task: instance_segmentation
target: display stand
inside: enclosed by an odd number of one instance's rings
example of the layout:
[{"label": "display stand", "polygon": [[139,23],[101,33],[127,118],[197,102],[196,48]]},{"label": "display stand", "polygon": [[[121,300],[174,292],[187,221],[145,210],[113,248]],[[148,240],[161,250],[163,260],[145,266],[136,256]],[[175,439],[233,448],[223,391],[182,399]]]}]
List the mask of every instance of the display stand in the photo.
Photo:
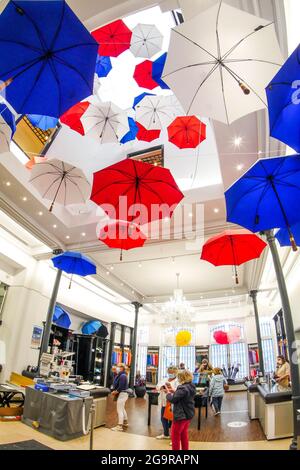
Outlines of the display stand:
[{"label": "display stand", "polygon": [[250,343],[252,344],[248,344],[248,350],[249,370],[249,376],[252,380],[254,378],[258,375],[259,367],[259,351],[258,344],[256,343]]},{"label": "display stand", "polygon": [[287,361],[289,359],[288,350],[288,346],[286,332],[282,309],[273,317],[273,319],[275,324],[276,336],[277,340],[278,354],[284,356]]},{"label": "display stand", "polygon": [[147,356],[146,377],[146,386],[149,387],[154,387],[158,383],[158,379],[159,357],[159,347],[150,347],[150,345],[147,349]]},{"label": "display stand", "polygon": [[123,363],[126,365],[126,369],[128,376],[128,380],[130,380],[132,357],[132,350],[133,328],[113,322],[111,326],[110,345],[108,355],[109,353],[109,361],[107,373],[107,382],[108,386],[112,385],[114,377],[116,373],[115,370],[118,363]]}]

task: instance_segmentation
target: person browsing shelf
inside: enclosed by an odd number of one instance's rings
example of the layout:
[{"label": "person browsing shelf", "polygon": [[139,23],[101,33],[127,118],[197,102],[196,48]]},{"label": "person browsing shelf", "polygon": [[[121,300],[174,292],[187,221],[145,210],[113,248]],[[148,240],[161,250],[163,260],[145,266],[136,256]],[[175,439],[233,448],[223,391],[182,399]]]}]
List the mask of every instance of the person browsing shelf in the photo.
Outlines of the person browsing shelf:
[{"label": "person browsing shelf", "polygon": [[170,386],[174,392],[177,388],[178,384],[177,375],[178,369],[174,366],[170,366],[167,370],[167,379],[162,380],[157,384],[156,389],[160,392],[159,399],[159,404],[161,408],[161,421],[163,428],[163,433],[157,436],[156,439],[170,439],[170,429],[173,422],[165,416],[166,414],[167,399],[166,398],[167,384],[171,385]]}]

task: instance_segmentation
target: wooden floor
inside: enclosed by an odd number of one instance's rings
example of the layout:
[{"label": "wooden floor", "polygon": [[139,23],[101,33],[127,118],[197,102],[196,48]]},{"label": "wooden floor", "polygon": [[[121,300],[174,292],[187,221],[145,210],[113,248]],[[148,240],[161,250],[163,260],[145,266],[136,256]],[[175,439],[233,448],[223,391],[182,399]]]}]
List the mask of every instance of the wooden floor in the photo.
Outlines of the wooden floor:
[{"label": "wooden floor", "polygon": [[[221,415],[215,417],[209,407],[209,412],[208,419],[205,418],[205,410],[202,408],[201,430],[197,431],[197,416],[194,418],[190,427],[190,440],[197,442],[217,442],[264,441],[265,437],[258,421],[254,420],[250,421],[248,417],[247,404],[247,396],[246,392],[234,392],[226,394]],[[144,399],[131,398],[127,400],[126,408],[129,420],[129,426],[126,432],[145,436],[154,437],[162,433],[162,429],[160,421],[160,410],[158,406],[152,406],[151,427],[147,426],[148,408],[148,396]],[[106,427],[110,428],[117,424],[116,403],[109,398],[108,403],[107,423]],[[237,421],[247,423],[246,427],[237,428],[227,427],[228,423]]]}]

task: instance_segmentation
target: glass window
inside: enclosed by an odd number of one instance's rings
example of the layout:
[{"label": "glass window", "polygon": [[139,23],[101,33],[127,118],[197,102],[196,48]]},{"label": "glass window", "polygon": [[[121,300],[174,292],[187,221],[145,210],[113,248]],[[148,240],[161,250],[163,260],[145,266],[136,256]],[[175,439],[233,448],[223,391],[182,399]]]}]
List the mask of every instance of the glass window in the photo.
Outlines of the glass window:
[{"label": "glass window", "polygon": [[275,371],[276,367],[276,361],[274,348],[273,331],[273,324],[269,318],[262,318],[260,321],[260,325],[262,341],[262,345],[264,365],[265,373],[270,373]]},{"label": "glass window", "polygon": [[146,377],[146,373],[147,353],[147,346],[143,345],[138,345],[137,364],[136,370],[140,372],[143,377]]}]

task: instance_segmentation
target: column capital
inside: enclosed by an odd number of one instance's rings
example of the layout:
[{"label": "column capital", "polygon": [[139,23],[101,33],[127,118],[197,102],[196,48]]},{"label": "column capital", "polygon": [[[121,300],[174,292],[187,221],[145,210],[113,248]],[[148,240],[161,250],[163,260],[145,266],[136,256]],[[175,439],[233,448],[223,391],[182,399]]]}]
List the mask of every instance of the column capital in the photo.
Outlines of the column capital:
[{"label": "column capital", "polygon": [[139,302],[137,301],[132,301],[134,302],[131,302],[133,306],[134,306],[137,311],[142,307],[144,306]]},{"label": "column capital", "polygon": [[254,300],[256,300],[258,292],[258,290],[252,290],[249,292],[249,296]]}]

